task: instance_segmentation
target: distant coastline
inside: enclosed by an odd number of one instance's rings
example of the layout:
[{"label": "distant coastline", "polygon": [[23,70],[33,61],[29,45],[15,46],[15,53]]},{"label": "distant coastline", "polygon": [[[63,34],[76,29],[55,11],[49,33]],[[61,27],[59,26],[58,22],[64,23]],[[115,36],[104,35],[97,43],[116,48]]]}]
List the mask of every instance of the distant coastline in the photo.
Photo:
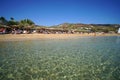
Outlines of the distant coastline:
[{"label": "distant coastline", "polygon": [[90,34],[94,33],[98,33],[102,34],[106,33],[110,34],[111,33],[113,34],[118,33],[118,29],[120,28],[120,24],[91,24],[75,23],[64,23],[57,25],[49,27],[47,26],[42,26],[36,25],[33,21],[29,19],[25,19],[18,21],[17,21],[12,17],[11,16],[10,20],[8,20],[4,17],[1,16],[0,19],[0,34],[31,34],[35,33],[44,34],[80,34],[89,33],[87,34],[91,33]]}]

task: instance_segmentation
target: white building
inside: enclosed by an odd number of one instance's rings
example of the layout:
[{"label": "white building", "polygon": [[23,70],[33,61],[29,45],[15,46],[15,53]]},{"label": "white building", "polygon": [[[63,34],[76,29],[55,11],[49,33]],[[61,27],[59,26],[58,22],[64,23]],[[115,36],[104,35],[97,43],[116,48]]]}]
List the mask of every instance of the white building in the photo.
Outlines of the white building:
[{"label": "white building", "polygon": [[120,33],[120,27],[118,30],[118,33]]}]

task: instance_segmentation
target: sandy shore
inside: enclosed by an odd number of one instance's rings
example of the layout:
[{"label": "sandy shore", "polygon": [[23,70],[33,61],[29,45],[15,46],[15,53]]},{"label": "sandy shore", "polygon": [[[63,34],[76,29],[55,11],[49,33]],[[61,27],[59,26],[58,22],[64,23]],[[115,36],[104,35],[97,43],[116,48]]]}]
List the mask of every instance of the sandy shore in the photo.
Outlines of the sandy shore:
[{"label": "sandy shore", "polygon": [[85,36],[120,36],[119,34],[90,34],[84,33],[86,34],[1,34],[0,37],[0,41],[12,41],[25,40],[34,40],[39,39],[37,40],[41,39],[39,40],[50,39],[74,39]]}]

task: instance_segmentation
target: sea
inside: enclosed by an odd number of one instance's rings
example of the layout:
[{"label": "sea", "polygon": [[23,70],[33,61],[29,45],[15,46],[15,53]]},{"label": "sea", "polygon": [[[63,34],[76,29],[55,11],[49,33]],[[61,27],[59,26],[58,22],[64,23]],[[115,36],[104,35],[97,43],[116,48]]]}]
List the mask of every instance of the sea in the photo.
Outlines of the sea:
[{"label": "sea", "polygon": [[0,80],[120,80],[120,36],[100,36],[96,37],[81,37],[70,39],[51,39],[33,40],[13,41],[0,41]]}]

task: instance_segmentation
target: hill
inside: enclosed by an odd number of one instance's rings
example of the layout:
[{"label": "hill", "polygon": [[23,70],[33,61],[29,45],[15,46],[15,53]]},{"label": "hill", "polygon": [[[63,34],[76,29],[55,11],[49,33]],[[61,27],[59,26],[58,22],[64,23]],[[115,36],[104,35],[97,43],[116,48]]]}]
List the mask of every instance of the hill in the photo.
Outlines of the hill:
[{"label": "hill", "polygon": [[64,24],[60,24],[55,26],[51,26],[52,28],[56,28],[68,30],[72,30],[82,32],[106,32],[104,33],[113,32],[117,32],[117,31],[120,26],[120,24],[90,24],[76,23],[72,24],[74,23],[62,23]]}]

